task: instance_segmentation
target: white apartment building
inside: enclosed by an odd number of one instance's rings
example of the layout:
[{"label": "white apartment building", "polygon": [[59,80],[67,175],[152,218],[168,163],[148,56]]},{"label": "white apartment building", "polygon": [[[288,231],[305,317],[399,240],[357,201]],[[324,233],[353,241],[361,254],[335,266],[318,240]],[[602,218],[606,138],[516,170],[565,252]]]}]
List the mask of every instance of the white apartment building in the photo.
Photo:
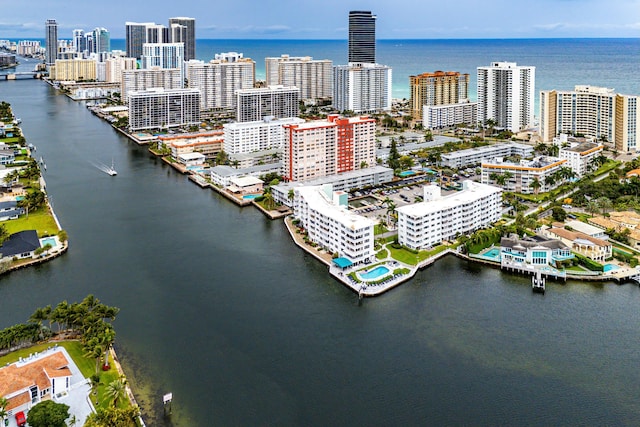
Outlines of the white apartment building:
[{"label": "white apartment building", "polygon": [[186,63],[186,71],[188,83],[188,87],[199,89],[201,93],[201,109],[206,110],[220,108],[235,108],[236,91],[240,89],[250,89],[254,87],[255,79],[255,62],[249,58],[243,58],[241,53],[231,56],[231,52],[224,54],[216,54],[216,58],[207,63],[199,60],[191,60]]},{"label": "white apartment building", "polygon": [[105,60],[105,82],[113,82],[122,83],[122,72],[125,70],[135,70],[137,66],[135,58],[116,57],[112,57]]},{"label": "white apartment building", "polygon": [[181,42],[177,43],[143,43],[143,51],[141,59],[141,68],[146,69],[153,67],[158,67],[166,69],[180,69],[182,82],[185,78],[184,69],[184,43]]},{"label": "white apartment building", "polygon": [[532,126],[534,121],[535,81],[535,66],[520,66],[512,62],[493,62],[489,67],[477,67],[477,87],[478,121],[484,124],[489,119],[496,121],[497,127],[504,128],[515,133]]},{"label": "white apartment building", "polygon": [[278,149],[280,152],[284,146],[284,130],[282,126],[300,124],[305,123],[304,119],[294,117],[290,118],[276,119],[272,117],[266,117],[262,120],[249,122],[240,122],[230,123],[223,125],[224,131],[224,151],[229,154],[247,153],[271,149]]},{"label": "white apartment building", "polygon": [[302,57],[291,57],[288,55],[284,54],[279,57],[269,57],[265,58],[266,73],[266,82],[267,86],[275,85],[294,86],[300,89],[302,100],[310,100],[331,98],[333,94],[333,64],[331,60],[313,60],[313,58],[308,56]]},{"label": "white apartment building", "polygon": [[508,178],[502,186],[502,190],[527,194],[536,193],[536,190],[530,186],[536,179],[540,185],[537,192],[547,192],[552,190],[565,182],[565,179],[551,179],[562,167],[568,167],[567,160],[558,158],[541,156],[530,160],[522,160],[518,163],[506,162],[499,158],[483,162],[481,166],[482,170],[481,183],[499,186],[497,176],[506,174]]},{"label": "white apartment building", "polygon": [[374,221],[365,217],[353,213],[348,210],[348,194],[340,191],[334,191],[331,185],[309,187],[299,187],[294,190],[294,215],[308,233],[308,238],[319,246],[348,259],[355,264],[371,262],[375,257],[374,244]]},{"label": "white apartment building", "polygon": [[494,186],[476,183],[469,180],[463,182],[463,190],[447,196],[442,196],[440,187],[432,184],[424,187],[424,201],[397,208],[398,220],[398,239],[399,243],[411,249],[417,250],[431,247],[439,244],[444,240],[454,240],[458,234],[467,234],[491,224],[499,220],[501,216],[502,190]]},{"label": "white apartment building", "polygon": [[352,63],[348,65],[334,66],[334,77],[333,106],[340,111],[350,110],[356,113],[365,113],[391,110],[392,82],[392,69],[386,65],[362,63]]},{"label": "white apartment building", "polygon": [[289,197],[289,191],[301,186],[319,186],[327,184],[331,184],[335,191],[344,191],[348,192],[354,189],[361,189],[367,187],[375,187],[393,181],[394,175],[393,170],[389,168],[381,166],[374,166],[368,168],[355,170],[338,174],[327,176],[302,183],[296,182],[285,182],[281,183],[276,186],[271,187],[273,197],[276,202],[282,204],[292,207],[292,201]]},{"label": "white apartment building", "polygon": [[534,151],[533,147],[525,144],[517,143],[499,143],[491,145],[457,151],[449,153],[442,153],[441,158],[440,165],[450,168],[458,168],[477,165],[481,164],[484,160],[499,157],[519,156],[522,158],[532,157]]},{"label": "white apartment building", "polygon": [[246,167],[239,167],[224,165],[219,165],[210,169],[210,178],[212,183],[220,187],[226,187],[230,185],[232,180],[237,178],[250,176],[258,178],[267,174],[276,173],[281,173],[281,164],[278,162]]},{"label": "white apartment building", "polygon": [[369,167],[376,164],[375,127],[375,120],[366,116],[347,118],[341,118],[337,115],[331,115],[325,120],[321,120],[284,126],[285,134],[285,143],[283,159],[284,163],[284,175],[288,180],[302,182],[311,180],[325,176]]},{"label": "white apartment building", "polygon": [[423,127],[426,129],[437,129],[451,127],[460,124],[467,124],[472,126],[477,123],[477,102],[460,102],[462,103],[439,105],[424,105],[422,118],[423,120]]},{"label": "white apartment building", "polygon": [[574,91],[559,91],[555,90],[541,91],[540,96],[540,134],[543,141],[547,142],[562,134],[580,134],[595,139],[614,143],[617,150],[628,152],[638,152],[637,125],[640,120],[640,110],[638,110],[638,96],[616,94],[614,89],[582,85],[576,85]]},{"label": "white apartment building", "polygon": [[559,158],[567,160],[567,164],[578,177],[582,177],[593,170],[593,159],[603,154],[604,146],[598,143],[584,142],[585,143],[574,144],[566,148],[560,148],[559,153]]},{"label": "white apartment building", "polygon": [[300,90],[296,87],[270,86],[265,88],[240,89],[236,91],[236,118],[238,122],[245,122],[258,121],[263,119],[263,117],[270,116],[277,118],[297,117],[299,113]]},{"label": "white apartment building", "polygon": [[166,90],[159,88],[129,93],[129,130],[134,131],[148,129],[164,129],[172,127],[195,125],[200,125],[200,92],[196,89],[180,89]]},{"label": "white apartment building", "polygon": [[128,103],[128,95],[133,91],[143,91],[155,88],[162,88],[166,90],[181,89],[183,86],[180,69],[163,69],[159,67],[153,67],[149,69],[135,69],[122,71],[121,91],[121,99],[124,103]]}]

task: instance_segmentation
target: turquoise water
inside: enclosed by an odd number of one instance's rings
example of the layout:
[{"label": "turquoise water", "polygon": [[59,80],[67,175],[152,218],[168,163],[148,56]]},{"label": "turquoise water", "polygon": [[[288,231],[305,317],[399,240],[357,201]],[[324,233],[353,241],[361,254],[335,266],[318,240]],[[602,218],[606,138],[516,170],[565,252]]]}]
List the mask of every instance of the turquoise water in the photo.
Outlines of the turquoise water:
[{"label": "turquoise water", "polygon": [[616,270],[619,268],[617,265],[613,264],[605,264],[603,267],[603,271],[606,272],[608,272]]},{"label": "turquoise water", "polygon": [[260,196],[261,195],[253,194],[247,194],[249,195],[245,195],[244,194],[243,199],[254,199]]},{"label": "turquoise water", "polygon": [[44,238],[46,239],[42,239],[41,244],[43,247],[48,244],[50,244],[53,249],[54,246],[55,248],[57,244],[55,239],[53,238]]},{"label": "turquoise water", "polygon": [[383,266],[379,266],[368,272],[364,273],[360,273],[360,277],[365,280],[374,280],[386,274],[390,271],[387,267]]},{"label": "turquoise water", "polygon": [[497,261],[501,260],[500,259],[500,251],[498,248],[494,248],[483,254],[484,257],[493,258]]},{"label": "turquoise water", "polygon": [[24,199],[24,196],[16,196],[16,201],[20,201]]},{"label": "turquoise water", "polygon": [[412,171],[404,171],[399,174],[399,176],[404,177],[411,176],[416,174],[416,172]]}]

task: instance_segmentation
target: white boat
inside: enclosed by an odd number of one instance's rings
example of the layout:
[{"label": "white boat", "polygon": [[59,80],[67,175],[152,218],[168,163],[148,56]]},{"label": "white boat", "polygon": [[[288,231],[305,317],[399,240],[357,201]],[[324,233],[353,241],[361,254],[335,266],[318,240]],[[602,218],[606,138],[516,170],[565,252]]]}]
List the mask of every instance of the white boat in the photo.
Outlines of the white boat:
[{"label": "white boat", "polygon": [[117,175],[117,171],[115,169],[113,159],[112,162],[111,167],[107,167],[106,171],[110,176],[114,176]]},{"label": "white boat", "polygon": [[540,271],[539,271],[534,275],[532,277],[532,291],[535,292],[544,294],[545,292],[545,279]]}]

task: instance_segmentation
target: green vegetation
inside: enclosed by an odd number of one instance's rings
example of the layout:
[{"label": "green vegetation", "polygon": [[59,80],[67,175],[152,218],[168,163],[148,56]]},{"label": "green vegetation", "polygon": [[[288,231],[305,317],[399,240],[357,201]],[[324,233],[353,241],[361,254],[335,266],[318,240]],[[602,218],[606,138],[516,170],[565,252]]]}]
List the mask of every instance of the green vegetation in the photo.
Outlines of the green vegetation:
[{"label": "green vegetation", "polygon": [[388,257],[389,253],[387,250],[388,249],[383,249],[376,253],[376,258],[380,260],[386,259]]},{"label": "green vegetation", "polygon": [[374,235],[379,235],[388,232],[388,230],[385,226],[384,224],[379,223],[374,226]]},{"label": "green vegetation", "polygon": [[579,264],[582,265],[588,269],[592,271],[602,272],[603,270],[603,265],[600,264],[580,254],[576,253],[574,253],[576,260],[578,260]]},{"label": "green vegetation", "polygon": [[47,206],[42,206],[32,213],[31,210],[28,214],[17,219],[4,222],[8,232],[12,234],[19,231],[35,229],[40,237],[54,235],[59,232],[57,225]]},{"label": "green vegetation", "polygon": [[32,407],[27,414],[27,421],[30,427],[66,427],[65,419],[69,418],[69,406],[61,403],[57,403],[52,400],[43,400]]},{"label": "green vegetation", "polygon": [[5,138],[0,138],[0,143],[8,144],[19,143],[21,142],[21,137],[7,137]]},{"label": "green vegetation", "polygon": [[391,252],[391,258],[409,265],[416,265],[421,262],[448,249],[448,246],[444,245],[440,245],[433,249],[428,251],[416,251],[397,245],[387,245],[387,249]]}]

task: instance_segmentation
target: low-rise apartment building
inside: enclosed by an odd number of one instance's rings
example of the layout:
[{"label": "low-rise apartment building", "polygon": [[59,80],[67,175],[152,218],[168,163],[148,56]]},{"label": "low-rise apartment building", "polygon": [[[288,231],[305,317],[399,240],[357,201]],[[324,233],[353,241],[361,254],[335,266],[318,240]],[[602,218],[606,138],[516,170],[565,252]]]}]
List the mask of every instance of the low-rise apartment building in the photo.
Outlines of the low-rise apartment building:
[{"label": "low-rise apartment building", "polygon": [[[550,157],[541,156],[530,160],[521,160],[519,163],[507,162],[499,158],[492,161],[486,161],[481,164],[482,173],[481,180],[482,184],[488,184],[500,186],[503,190],[513,192],[528,194],[532,194],[538,192],[548,192],[561,185],[567,179],[563,178],[556,178],[556,174],[561,168],[566,167],[567,160]],[[535,185],[534,182],[538,183],[537,190]],[[499,178],[503,176],[506,178]]]},{"label": "low-rise apartment building", "polygon": [[496,144],[446,153],[442,154],[440,164],[445,167],[452,168],[458,168],[479,165],[485,160],[500,157],[518,156],[522,158],[532,157],[534,148],[529,145],[518,143],[499,143]]}]

